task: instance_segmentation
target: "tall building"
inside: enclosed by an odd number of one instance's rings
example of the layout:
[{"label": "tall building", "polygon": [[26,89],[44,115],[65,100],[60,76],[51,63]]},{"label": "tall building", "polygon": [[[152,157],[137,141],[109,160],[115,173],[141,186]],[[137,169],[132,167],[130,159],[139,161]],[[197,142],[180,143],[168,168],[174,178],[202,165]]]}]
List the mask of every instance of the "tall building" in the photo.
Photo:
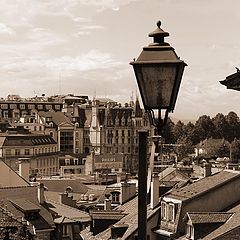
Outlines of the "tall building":
[{"label": "tall building", "polygon": [[100,155],[109,154],[124,154],[123,170],[132,172],[137,171],[138,163],[138,131],[143,129],[151,131],[151,127],[149,121],[148,116],[144,110],[140,108],[138,98],[135,103],[122,105],[108,100],[104,102],[103,100],[94,99],[91,106],[92,110],[91,119],[89,130],[90,134],[90,140],[92,144],[92,151],[96,154],[102,154]]}]

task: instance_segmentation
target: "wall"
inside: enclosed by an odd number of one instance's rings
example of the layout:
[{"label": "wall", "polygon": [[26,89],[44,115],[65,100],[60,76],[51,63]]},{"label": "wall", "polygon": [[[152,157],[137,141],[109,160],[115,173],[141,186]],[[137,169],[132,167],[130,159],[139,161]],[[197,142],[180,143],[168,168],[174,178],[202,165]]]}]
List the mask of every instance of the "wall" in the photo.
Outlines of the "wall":
[{"label": "wall", "polygon": [[240,227],[239,227],[235,229],[229,232],[228,232],[222,236],[215,239],[220,240],[224,240],[228,239],[235,240],[239,240],[240,238]]},{"label": "wall", "polygon": [[29,186],[29,184],[22,178],[12,169],[7,166],[4,162],[0,161],[0,187],[6,187]]},{"label": "wall", "polygon": [[178,232],[184,233],[184,224],[182,220],[186,213],[187,212],[205,212],[210,211],[215,212],[220,211],[236,202],[240,200],[240,177],[238,177],[229,182],[224,185],[212,190],[197,198],[184,202],[183,203],[180,215],[180,221],[178,227]]}]

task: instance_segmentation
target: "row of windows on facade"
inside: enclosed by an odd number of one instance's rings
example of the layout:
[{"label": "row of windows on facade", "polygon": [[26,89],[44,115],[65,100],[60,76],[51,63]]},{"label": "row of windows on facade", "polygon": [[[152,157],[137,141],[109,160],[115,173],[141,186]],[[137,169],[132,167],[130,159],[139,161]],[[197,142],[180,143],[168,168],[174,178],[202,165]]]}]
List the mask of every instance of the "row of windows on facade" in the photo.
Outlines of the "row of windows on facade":
[{"label": "row of windows on facade", "polygon": [[[59,162],[58,158],[45,158],[43,159],[39,159],[35,160],[36,162],[37,168],[42,167],[59,167]],[[31,167],[31,162],[30,165]]]},{"label": "row of windows on facade", "polygon": [[59,174],[59,167],[50,167],[46,168],[46,165],[44,168],[40,168],[36,170],[38,171],[34,170],[32,170],[32,174],[38,174],[44,176],[52,176],[58,174]]},{"label": "row of windows on facade", "polygon": [[127,144],[125,143],[129,144],[133,143],[134,144],[138,144],[138,138],[136,137],[137,138],[132,138],[128,137],[127,139],[123,137],[120,139],[116,138],[114,142],[114,139],[112,138],[108,138],[107,141],[108,144],[115,144],[113,143],[118,144],[122,143],[120,144]]},{"label": "row of windows on facade", "polygon": [[56,104],[51,105],[53,104],[47,104],[45,105],[41,104],[35,105],[37,104],[10,104],[4,103],[6,104],[1,104],[0,107],[1,109],[5,109],[6,111],[6,109],[17,110],[17,109],[26,110],[26,109],[31,110],[35,109],[39,110],[43,110],[45,106],[46,111],[47,110],[51,110],[52,109],[59,110],[61,109],[61,105],[58,104],[54,105]]},{"label": "row of windows on facade", "polygon": [[139,119],[141,120],[135,120],[135,123],[130,117],[126,120],[125,118],[120,119],[122,120],[117,120],[116,118],[115,123],[112,119],[108,119],[107,122],[107,126],[113,126],[111,125],[120,126],[134,126],[139,127],[146,126],[144,127],[148,126],[148,121],[144,119],[143,120]]},{"label": "row of windows on facade", "polygon": [[12,155],[18,156],[35,155],[47,153],[53,153],[58,151],[57,148],[58,147],[43,147],[41,148],[35,148],[34,151],[32,151],[29,149],[6,149],[5,152],[6,156],[14,156]]},{"label": "row of windows on facade", "polygon": [[[132,148],[131,147],[127,147],[127,149],[124,147],[121,148],[117,147],[116,148],[112,147],[106,147],[106,153],[110,153],[114,154],[115,153],[129,153],[129,154],[133,153],[131,150]],[[135,148],[135,152],[137,155],[138,151],[138,147],[137,147],[133,148],[134,150]]]},{"label": "row of windows on facade", "polygon": [[[83,161],[80,159],[76,159],[78,158],[74,159],[73,160],[73,165],[82,165],[84,161]],[[65,159],[65,165],[71,165],[71,160],[69,159]]]}]

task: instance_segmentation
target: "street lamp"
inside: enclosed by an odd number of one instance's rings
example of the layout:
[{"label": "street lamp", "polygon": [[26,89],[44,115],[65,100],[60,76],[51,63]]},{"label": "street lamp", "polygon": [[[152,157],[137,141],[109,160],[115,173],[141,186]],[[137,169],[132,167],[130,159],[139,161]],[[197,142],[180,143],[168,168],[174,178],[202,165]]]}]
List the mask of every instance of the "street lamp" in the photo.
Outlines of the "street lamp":
[{"label": "street lamp", "polygon": [[[168,113],[173,111],[174,109],[179,89],[184,69],[186,63],[179,58],[172,47],[163,40],[170,34],[160,28],[162,22],[158,21],[157,24],[157,29],[150,33],[148,37],[153,37],[153,43],[146,47],[144,47],[138,58],[130,63],[133,67],[142,99],[144,108],[148,113],[152,125],[156,127],[158,137],[157,138],[156,146],[158,146],[159,136],[161,134],[162,128],[167,121]],[[147,160],[147,132],[139,132],[139,149],[138,190],[138,239],[142,240],[146,240],[147,230],[146,231],[147,223]],[[163,120],[161,114],[162,110],[166,110]],[[158,115],[156,117],[155,115],[156,110]]]},{"label": "street lamp", "polygon": [[[167,122],[168,113],[173,111],[174,109],[179,89],[184,69],[186,63],[179,58],[172,47],[164,41],[165,37],[169,36],[169,33],[164,31],[160,28],[162,22],[158,21],[157,24],[157,29],[150,33],[148,37],[153,37],[153,43],[143,49],[137,60],[130,63],[133,66],[143,103],[145,110],[147,110],[150,115],[150,119],[152,123],[157,129],[158,134],[160,135],[162,127]],[[161,118],[161,110],[165,110],[165,115],[163,121]],[[154,110],[158,110],[158,114],[157,119],[154,115]]]}]

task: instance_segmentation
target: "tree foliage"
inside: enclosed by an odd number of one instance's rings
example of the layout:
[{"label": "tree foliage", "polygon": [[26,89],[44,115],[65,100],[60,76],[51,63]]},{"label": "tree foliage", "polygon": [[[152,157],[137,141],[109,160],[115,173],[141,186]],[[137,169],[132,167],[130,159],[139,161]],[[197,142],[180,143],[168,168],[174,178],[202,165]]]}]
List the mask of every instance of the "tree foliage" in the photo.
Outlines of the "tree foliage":
[{"label": "tree foliage", "polygon": [[[193,151],[194,146],[195,146],[206,139],[222,139],[226,142],[232,143],[232,151],[233,161],[236,161],[237,158],[240,159],[240,150],[239,151],[239,158],[238,155],[237,149],[240,149],[240,145],[237,144],[240,139],[240,121],[238,115],[234,112],[230,111],[226,116],[221,113],[216,114],[216,116],[212,118],[206,115],[200,116],[195,123],[189,122],[185,124],[181,121],[178,121],[175,125],[169,118],[166,125],[163,130],[163,136],[166,143],[173,143],[181,145],[178,151],[180,155],[184,155]],[[226,144],[217,144],[216,146],[212,146],[211,155],[224,156],[229,155],[230,149],[230,145]]]}]

